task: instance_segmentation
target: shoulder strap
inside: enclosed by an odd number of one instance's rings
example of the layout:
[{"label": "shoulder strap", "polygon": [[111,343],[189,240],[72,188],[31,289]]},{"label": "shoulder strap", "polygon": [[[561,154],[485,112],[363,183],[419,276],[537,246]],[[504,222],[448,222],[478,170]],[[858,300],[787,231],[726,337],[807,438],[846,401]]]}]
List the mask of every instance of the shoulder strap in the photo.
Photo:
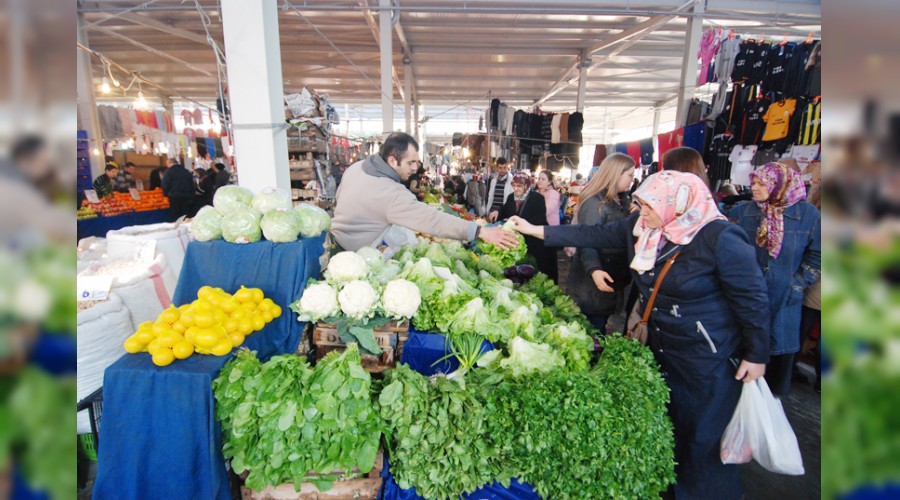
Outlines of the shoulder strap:
[{"label": "shoulder strap", "polygon": [[681,251],[679,250],[667,260],[667,261],[656,280],[651,295],[645,308],[642,320],[643,323],[648,323],[650,314],[657,295],[659,291],[660,285],[663,280]]}]

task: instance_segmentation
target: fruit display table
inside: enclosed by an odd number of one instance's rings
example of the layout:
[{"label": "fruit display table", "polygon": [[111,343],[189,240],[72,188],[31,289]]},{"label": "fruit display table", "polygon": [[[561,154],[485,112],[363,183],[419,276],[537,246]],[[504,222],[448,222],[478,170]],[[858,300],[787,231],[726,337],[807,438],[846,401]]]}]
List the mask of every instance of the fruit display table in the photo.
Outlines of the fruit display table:
[{"label": "fruit display table", "polygon": [[80,240],[90,236],[105,237],[108,231],[136,225],[142,225],[160,223],[169,221],[169,210],[166,209],[127,213],[114,216],[77,220],[77,239]]},{"label": "fruit display table", "polygon": [[[164,367],[155,366],[147,353],[125,355],[105,371],[103,391],[103,411],[99,434],[98,469],[93,495],[97,499],[181,498],[230,499],[231,495],[222,449],[221,427],[215,417],[215,404],[211,384],[231,355],[221,357],[196,355]],[[208,285],[234,291],[242,285],[258,287],[284,309],[282,316],[247,338],[244,346],[257,352],[260,359],[296,351],[305,323],[298,322],[286,306],[301,295],[308,279],[319,275],[325,235],[290,243],[273,243],[266,241],[243,245],[232,244],[222,241],[190,242],[172,303],[179,305],[191,302],[201,286]]]}]

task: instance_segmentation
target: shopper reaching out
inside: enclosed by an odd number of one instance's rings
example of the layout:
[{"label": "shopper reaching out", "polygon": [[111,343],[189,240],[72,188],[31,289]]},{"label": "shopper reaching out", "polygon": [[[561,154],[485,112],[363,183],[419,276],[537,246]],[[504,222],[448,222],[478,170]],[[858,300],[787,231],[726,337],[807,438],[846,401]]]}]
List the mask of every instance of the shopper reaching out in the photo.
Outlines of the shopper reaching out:
[{"label": "shopper reaching out", "polygon": [[[540,194],[531,189],[531,179],[528,173],[524,171],[519,171],[513,177],[511,183],[513,190],[500,210],[498,220],[505,220],[516,215],[533,224],[540,225],[547,225],[547,212],[544,197]],[[525,241],[528,253],[535,261],[539,270],[551,278],[555,283],[558,279],[558,273],[555,248],[548,251],[540,239],[525,235]]]},{"label": "shopper reaching out", "polygon": [[348,168],[343,177],[336,196],[336,205],[332,222],[332,233],[337,243],[345,250],[355,251],[366,246],[378,246],[387,239],[414,241],[414,231],[439,237],[469,241],[480,239],[504,248],[513,248],[518,242],[516,235],[500,228],[482,228],[478,224],[444,213],[418,201],[415,196],[403,184],[417,169],[418,143],[410,135],[403,133],[392,133],[384,142],[379,153],[372,155]]},{"label": "shopper reaching out", "polygon": [[669,258],[677,257],[663,281],[649,318],[649,344],[671,391],[669,414],[674,424],[677,483],[674,488],[676,498],[736,499],[742,494],[737,466],[722,464],[719,453],[720,439],[734,411],[741,392],[740,381],[749,382],[763,376],[769,353],[769,324],[758,320],[770,315],[765,280],[758,266],[754,266],[755,253],[746,233],[727,221],[719,212],[706,185],[694,174],[665,171],[650,175],[634,194],[641,206],[640,212],[608,224],[537,227],[518,217],[510,218],[521,233],[543,239],[548,246],[573,246],[581,248],[624,249],[629,259],[632,277],[640,293],[640,310],[646,304],[660,272]]}]

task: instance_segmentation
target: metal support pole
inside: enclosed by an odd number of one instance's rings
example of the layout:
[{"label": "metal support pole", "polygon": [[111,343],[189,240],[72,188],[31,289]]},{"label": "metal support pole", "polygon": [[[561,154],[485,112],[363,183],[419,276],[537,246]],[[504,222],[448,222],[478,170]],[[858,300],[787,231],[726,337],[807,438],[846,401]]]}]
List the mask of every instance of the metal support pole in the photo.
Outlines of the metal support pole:
[{"label": "metal support pole", "polygon": [[583,112],[587,80],[587,71],[591,63],[591,58],[583,52],[579,72],[579,80],[577,97],[576,108],[576,112]]},{"label": "metal support pole", "polygon": [[413,136],[417,138],[417,139],[421,144],[420,137],[420,126],[419,122],[420,110],[420,105],[417,99],[414,103],[414,131]]},{"label": "metal support pole", "polygon": [[233,127],[233,137],[239,184],[255,192],[269,186],[290,190],[286,128],[284,121],[284,102],[277,0],[262,0],[254,3],[241,0],[222,0],[221,5]]},{"label": "metal support pole", "polygon": [[393,131],[393,99],[392,76],[392,33],[391,16],[393,11],[390,10],[391,4],[391,0],[379,0],[379,4],[382,9],[379,13],[380,51],[381,75],[381,92],[383,133],[385,137]]},{"label": "metal support pole", "polygon": [[686,29],[686,41],[681,76],[677,96],[676,121],[676,127],[685,126],[687,114],[697,81],[698,61],[698,53],[703,23],[703,14],[705,10],[705,1],[699,1],[694,4],[694,16],[688,18]]},{"label": "metal support pole", "polygon": [[411,135],[413,134],[411,124],[412,84],[412,78],[411,63],[409,57],[405,56],[403,61],[404,65],[404,69],[403,73],[404,79],[405,129],[406,133]]},{"label": "metal support pole", "polygon": [[[99,118],[95,100],[91,61],[91,55],[83,50],[76,50],[77,56],[77,83],[78,117],[79,129],[87,131],[89,143],[89,151],[91,162],[91,172],[92,178],[98,176],[105,171],[105,155],[103,151],[102,134],[99,125]],[[77,20],[77,41],[89,49],[87,34],[83,14],[79,14]]]}]

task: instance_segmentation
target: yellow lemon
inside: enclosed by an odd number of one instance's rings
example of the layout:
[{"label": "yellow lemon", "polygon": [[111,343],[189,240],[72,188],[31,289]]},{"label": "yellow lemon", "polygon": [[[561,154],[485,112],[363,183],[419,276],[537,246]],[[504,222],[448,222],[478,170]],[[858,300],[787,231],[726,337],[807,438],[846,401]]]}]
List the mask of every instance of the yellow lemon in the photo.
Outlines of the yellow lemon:
[{"label": "yellow lemon", "polygon": [[233,332],[235,333],[230,333],[229,337],[233,346],[236,347],[241,346],[245,339],[245,336],[238,332]]},{"label": "yellow lemon", "polygon": [[257,303],[261,302],[265,298],[262,290],[258,288],[251,288],[250,290],[253,295],[253,296],[252,300]]},{"label": "yellow lemon", "polygon": [[195,315],[193,310],[189,310],[182,313],[179,321],[187,327],[194,326]]},{"label": "yellow lemon", "polygon": [[153,334],[149,329],[138,330],[137,334],[132,335],[144,345],[148,344],[156,338]]},{"label": "yellow lemon", "polygon": [[172,351],[176,359],[185,359],[189,357],[193,354],[194,350],[194,345],[190,342],[185,340],[173,346]]},{"label": "yellow lemon", "polygon": [[168,348],[158,350],[152,357],[152,360],[155,365],[160,366],[166,366],[170,364],[174,361],[175,357],[172,350]]},{"label": "yellow lemon", "polygon": [[207,349],[211,348],[219,342],[220,337],[209,329],[198,329],[195,334],[192,341],[197,347]]},{"label": "yellow lemon", "polygon": [[228,318],[227,314],[220,309],[215,309],[213,313],[216,325],[217,324],[222,324]]},{"label": "yellow lemon", "polygon": [[220,309],[225,313],[230,314],[236,310],[239,306],[239,304],[234,298],[228,297],[220,302],[219,305]]},{"label": "yellow lemon", "polygon": [[159,320],[165,323],[171,324],[178,320],[181,314],[179,310],[171,306],[164,310],[160,315]]},{"label": "yellow lemon", "polygon": [[207,300],[216,293],[215,292],[214,288],[209,286],[203,286],[198,290],[197,295],[198,299],[203,300]]},{"label": "yellow lemon", "polygon": [[145,349],[145,344],[138,339],[136,335],[131,335],[133,336],[128,337],[124,343],[124,348],[127,352],[132,354],[141,352]]},{"label": "yellow lemon", "polygon": [[213,326],[216,322],[214,314],[211,312],[201,312],[196,313],[194,317],[194,324],[199,327],[203,328],[207,328]]},{"label": "yellow lemon", "polygon": [[146,347],[146,352],[150,353],[152,355],[156,353],[157,351],[162,349],[157,339],[155,339],[148,343]]},{"label": "yellow lemon", "polygon": [[267,311],[263,311],[260,315],[266,323],[268,323],[272,321],[273,317],[270,311],[266,310]]},{"label": "yellow lemon", "polygon": [[185,340],[182,336],[173,331],[165,333],[157,338],[159,345],[166,348],[172,348],[177,344]]},{"label": "yellow lemon", "polygon": [[277,318],[281,316],[282,312],[282,308],[276,304],[274,304],[270,309],[269,311],[271,314],[273,318]]},{"label": "yellow lemon", "polygon": [[149,321],[141,323],[138,327],[138,331],[145,330],[150,330],[152,326],[154,323],[150,321]]},{"label": "yellow lemon", "polygon": [[256,315],[253,319],[253,331],[258,331],[265,327],[266,322],[262,315]]},{"label": "yellow lemon", "polygon": [[228,318],[222,322],[222,325],[229,334],[231,334],[238,331],[240,325],[238,320],[232,318]]},{"label": "yellow lemon", "polygon": [[226,338],[220,341],[215,345],[210,350],[212,354],[218,356],[222,356],[226,355],[230,353],[233,347],[230,339]]},{"label": "yellow lemon", "polygon": [[252,301],[254,296],[250,289],[242,286],[239,290],[235,292],[233,297],[239,302],[246,303]]},{"label": "yellow lemon", "polygon": [[158,336],[162,334],[169,329],[169,325],[165,323],[160,322],[156,322],[152,325],[151,330],[154,336]]},{"label": "yellow lemon", "polygon": [[199,327],[193,326],[187,329],[184,333],[184,338],[188,341],[193,343],[197,332],[201,329],[197,328]]},{"label": "yellow lemon", "polygon": [[172,323],[171,328],[175,331],[181,334],[182,334],[186,331],[188,327],[180,320],[179,320]]},{"label": "yellow lemon", "polygon": [[238,331],[244,335],[248,335],[254,331],[253,322],[251,318],[247,317],[239,320],[239,327]]},{"label": "yellow lemon", "polygon": [[177,309],[182,313],[189,309],[191,306],[191,304],[187,303],[189,304],[184,304],[178,307]]}]

